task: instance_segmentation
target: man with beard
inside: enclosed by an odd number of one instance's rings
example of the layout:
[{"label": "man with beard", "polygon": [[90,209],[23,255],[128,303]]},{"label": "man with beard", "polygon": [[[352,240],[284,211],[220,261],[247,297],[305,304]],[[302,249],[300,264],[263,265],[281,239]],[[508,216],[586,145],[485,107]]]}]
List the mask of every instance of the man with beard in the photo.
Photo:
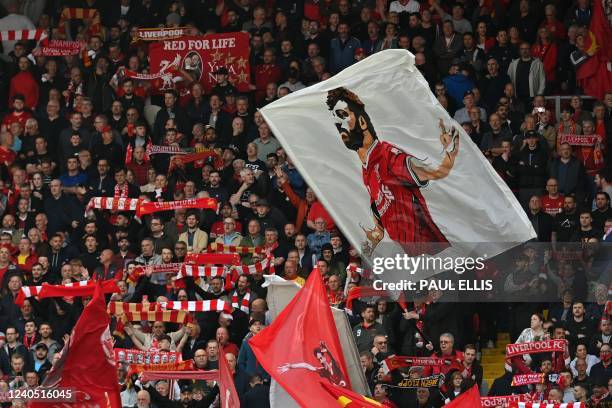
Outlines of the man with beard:
[{"label": "man with beard", "polygon": [[555,219],[556,225],[553,237],[553,241],[562,242],[569,242],[576,231],[577,230],[579,218],[576,209],[576,200],[574,196],[568,196],[564,198],[563,210]]},{"label": "man with beard", "polygon": [[[366,247],[371,251],[382,240],[386,232],[392,240],[403,246],[409,253],[408,244],[416,242],[448,242],[431,217],[425,200],[419,188],[427,186],[429,180],[437,180],[446,177],[452,169],[459,150],[459,139],[457,131],[453,128],[449,133],[441,120],[440,125],[441,130],[440,141],[444,149],[444,157],[438,168],[431,168],[412,155],[387,142],[379,141],[378,137],[363,103],[357,95],[345,88],[341,87],[328,92],[327,105],[331,113],[338,131],[347,148],[356,151],[363,165],[362,173],[370,198],[374,224],[373,228],[362,227],[367,237]],[[422,248],[426,253],[430,253],[432,248]]]}]

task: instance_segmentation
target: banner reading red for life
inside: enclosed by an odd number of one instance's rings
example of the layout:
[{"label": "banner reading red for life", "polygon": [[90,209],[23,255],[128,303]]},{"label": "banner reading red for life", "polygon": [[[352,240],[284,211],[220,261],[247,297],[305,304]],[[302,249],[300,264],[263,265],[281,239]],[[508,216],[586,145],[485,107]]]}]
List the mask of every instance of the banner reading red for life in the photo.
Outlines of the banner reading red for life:
[{"label": "banner reading red for life", "polygon": [[239,32],[234,33],[213,34],[201,36],[186,36],[176,39],[166,40],[154,43],[149,46],[150,60],[150,73],[168,73],[161,76],[159,87],[161,91],[174,88],[173,78],[178,70],[184,71],[202,84],[206,92],[210,92],[215,83],[215,71],[223,66],[228,70],[229,76],[228,81],[234,85],[240,92],[249,92],[250,79],[249,56],[250,52],[249,41],[249,34]]}]

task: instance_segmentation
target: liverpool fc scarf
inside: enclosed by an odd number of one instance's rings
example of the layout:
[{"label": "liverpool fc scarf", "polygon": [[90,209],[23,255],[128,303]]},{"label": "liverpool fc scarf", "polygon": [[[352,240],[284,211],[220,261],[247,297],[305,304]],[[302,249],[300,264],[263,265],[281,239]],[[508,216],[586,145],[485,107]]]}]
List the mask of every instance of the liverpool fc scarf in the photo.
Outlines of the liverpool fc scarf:
[{"label": "liverpool fc scarf", "polygon": [[565,339],[557,339],[555,340],[547,340],[524,343],[520,343],[508,344],[506,347],[506,358],[527,354],[549,352],[564,352],[567,342]]},{"label": "liverpool fc scarf", "polygon": [[93,209],[109,210],[114,211],[136,211],[138,207],[140,199],[129,198],[107,197],[92,197],[86,207],[86,213]]},{"label": "liverpool fc scarf", "polygon": [[[178,156],[173,157],[170,164],[168,172],[171,172],[174,168],[183,166],[189,163],[201,161],[211,158],[213,158],[213,167],[217,170],[223,169],[223,159],[217,152],[212,149],[206,149],[208,150],[199,151]],[[195,166],[198,167],[203,167],[201,166]]]},{"label": "liverpool fc scarf", "polygon": [[372,276],[371,270],[367,270],[363,268],[361,268],[354,264],[350,264],[346,267],[346,271],[359,274],[362,278],[366,279],[370,279]]},{"label": "liverpool fc scarf", "polygon": [[539,402],[522,402],[512,403],[509,408],[586,408],[586,405],[581,402],[557,403],[549,403],[545,401]]},{"label": "liverpool fc scarf", "polygon": [[443,374],[438,374],[427,377],[417,378],[405,378],[401,380],[395,385],[384,385],[393,388],[405,388],[403,389],[412,388],[420,388],[441,387],[444,382],[444,378],[445,378]]},{"label": "liverpool fc scarf", "polygon": [[515,394],[517,395],[497,396],[485,397],[481,397],[481,404],[483,408],[496,408],[500,407],[505,408],[510,408],[511,404],[521,402],[525,402],[529,400],[529,394]]},{"label": "liverpool fc scarf", "polygon": [[441,366],[450,365],[453,363],[451,359],[438,358],[434,357],[411,357],[397,356],[393,356],[385,359],[382,363],[381,368],[385,374],[385,375],[394,370],[402,367],[417,366]]},{"label": "liverpool fc scarf", "polygon": [[161,154],[184,155],[188,153],[179,147],[171,146],[155,145],[151,145],[147,147],[146,153],[149,155]]},{"label": "liverpool fc scarf", "polygon": [[189,27],[177,27],[175,28],[141,28],[137,29],[136,35],[132,42],[141,41],[158,41],[175,39],[189,34]]},{"label": "liverpool fc scarf", "polygon": [[248,314],[250,313],[250,305],[249,307],[250,295],[251,292],[248,288],[240,303],[239,305],[238,300],[238,294],[237,290],[233,292],[232,297],[232,307],[238,309],[239,309],[245,313]]},{"label": "liverpool fc scarf", "polygon": [[183,263],[171,263],[169,264],[164,264],[144,266],[136,266],[133,270],[128,276],[127,280],[133,283],[135,283],[145,274],[146,268],[152,268],[152,273],[178,273]]},{"label": "liverpool fc scarf", "polygon": [[272,256],[268,256],[263,260],[254,264],[248,265],[242,265],[232,266],[232,269],[238,272],[238,275],[250,275],[258,273],[261,273],[267,269],[270,269],[270,273],[274,275],[274,269],[272,260]]},{"label": "liverpool fc scarf", "polygon": [[133,349],[114,348],[115,361],[123,363],[149,364],[170,363],[180,362],[182,359],[181,352],[168,352],[152,350],[144,351]]},{"label": "liverpool fc scarf", "polygon": [[155,310],[153,311],[140,311],[123,313],[118,316],[124,323],[130,321],[158,321],[176,323],[185,324],[191,321],[190,315],[187,311],[179,310]]},{"label": "liverpool fc scarf", "polygon": [[522,386],[532,384],[554,383],[555,384],[563,385],[563,377],[559,374],[550,374],[546,375],[542,373],[529,373],[527,374],[522,374],[514,375],[512,381],[512,386]]}]

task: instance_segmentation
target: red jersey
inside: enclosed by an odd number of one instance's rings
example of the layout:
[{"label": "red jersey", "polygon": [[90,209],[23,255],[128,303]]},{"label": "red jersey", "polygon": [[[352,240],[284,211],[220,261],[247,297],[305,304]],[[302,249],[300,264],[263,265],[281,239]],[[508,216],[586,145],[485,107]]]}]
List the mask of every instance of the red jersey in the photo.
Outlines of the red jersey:
[{"label": "red jersey", "polygon": [[6,126],[7,129],[9,129],[12,123],[16,122],[20,123],[22,129],[25,129],[25,124],[28,119],[34,116],[29,112],[25,110],[19,113],[14,111],[6,115],[2,121],[2,125]]},{"label": "red jersey", "polygon": [[[390,238],[407,249],[411,243],[420,242],[448,242],[431,217],[425,200],[420,189],[428,184],[419,180],[413,170],[413,161],[417,159],[389,143],[376,141],[370,148],[366,162],[362,169],[363,181],[370,195],[372,208],[384,229]],[[432,253],[431,248],[424,253]],[[440,252],[439,248],[434,252]],[[406,250],[410,253],[415,251]]]},{"label": "red jersey", "polygon": [[558,214],[562,212],[564,199],[563,195],[559,194],[560,196],[555,199],[551,198],[548,194],[541,197],[542,210],[548,214],[552,216],[556,216]]}]

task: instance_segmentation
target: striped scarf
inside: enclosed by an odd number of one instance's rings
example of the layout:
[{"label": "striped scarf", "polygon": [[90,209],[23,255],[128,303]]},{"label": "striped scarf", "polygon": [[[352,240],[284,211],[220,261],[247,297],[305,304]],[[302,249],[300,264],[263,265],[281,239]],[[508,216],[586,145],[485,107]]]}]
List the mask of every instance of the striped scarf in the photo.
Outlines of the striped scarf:
[{"label": "striped scarf", "polygon": [[250,275],[258,273],[261,273],[267,269],[269,269],[271,275],[275,273],[274,269],[274,265],[272,261],[273,257],[272,256],[268,256],[263,260],[254,264],[248,265],[235,265],[230,268],[238,272],[238,275]]},{"label": "striped scarf", "polygon": [[[15,299],[15,304],[21,307],[26,298],[36,296],[40,299],[55,297],[76,297],[93,296],[94,290],[97,284],[95,280],[88,280],[60,285],[52,285],[45,283],[39,286],[23,286]],[[111,279],[102,282],[102,289],[104,293],[118,293],[119,289],[116,281]]]},{"label": "striped scarf", "polygon": [[346,272],[356,273],[360,275],[363,279],[371,279],[372,277],[372,272],[363,268],[361,268],[354,264],[349,264],[346,268]]},{"label": "striped scarf", "polygon": [[123,313],[119,316],[124,323],[130,321],[151,321],[153,322],[158,321],[175,323],[186,324],[191,322],[191,317],[187,311],[181,310],[155,310],[153,311],[139,311]]},{"label": "striped scarf", "polygon": [[66,8],[62,11],[58,25],[58,31],[66,36],[66,20],[79,19],[83,20],[88,19],[92,19],[87,26],[87,31],[91,37],[91,35],[97,35],[101,33],[101,28],[100,15],[97,9],[77,8]]},{"label": "striped scarf", "polygon": [[159,305],[165,309],[189,311],[190,312],[220,312],[231,313],[231,308],[225,301],[217,299],[212,300],[194,301],[176,301],[160,302]]},{"label": "striped scarf", "polygon": [[129,198],[107,197],[92,197],[86,207],[86,213],[94,209],[108,210],[115,211],[136,211],[138,207],[140,199]]},{"label": "striped scarf", "polygon": [[225,276],[226,267],[212,266],[206,266],[187,264],[183,263],[176,277],[177,280],[186,277],[206,277]]},{"label": "striped scarf", "polygon": [[[175,273],[179,272],[183,264],[181,263],[172,263],[168,264],[164,264],[154,265],[147,266],[152,268],[152,273]],[[145,273],[147,267],[144,266],[136,266],[133,270],[128,276],[127,280],[135,284]]]},{"label": "striped scarf", "polygon": [[586,405],[581,402],[557,403],[549,403],[544,401],[542,402],[517,402],[516,405],[511,405],[511,407],[522,408],[586,408]]},{"label": "striped scarf", "polygon": [[12,30],[0,31],[0,41],[11,41],[30,40],[34,40],[38,42],[42,41],[48,37],[46,30],[42,29],[36,29],[32,30]]},{"label": "striped scarf", "polygon": [[238,300],[238,294],[237,290],[234,291],[232,295],[232,307],[238,309],[239,309],[245,313],[248,314],[250,313],[250,307],[249,303],[250,299],[250,293],[251,293],[249,289],[248,288],[240,303],[239,305]]}]

